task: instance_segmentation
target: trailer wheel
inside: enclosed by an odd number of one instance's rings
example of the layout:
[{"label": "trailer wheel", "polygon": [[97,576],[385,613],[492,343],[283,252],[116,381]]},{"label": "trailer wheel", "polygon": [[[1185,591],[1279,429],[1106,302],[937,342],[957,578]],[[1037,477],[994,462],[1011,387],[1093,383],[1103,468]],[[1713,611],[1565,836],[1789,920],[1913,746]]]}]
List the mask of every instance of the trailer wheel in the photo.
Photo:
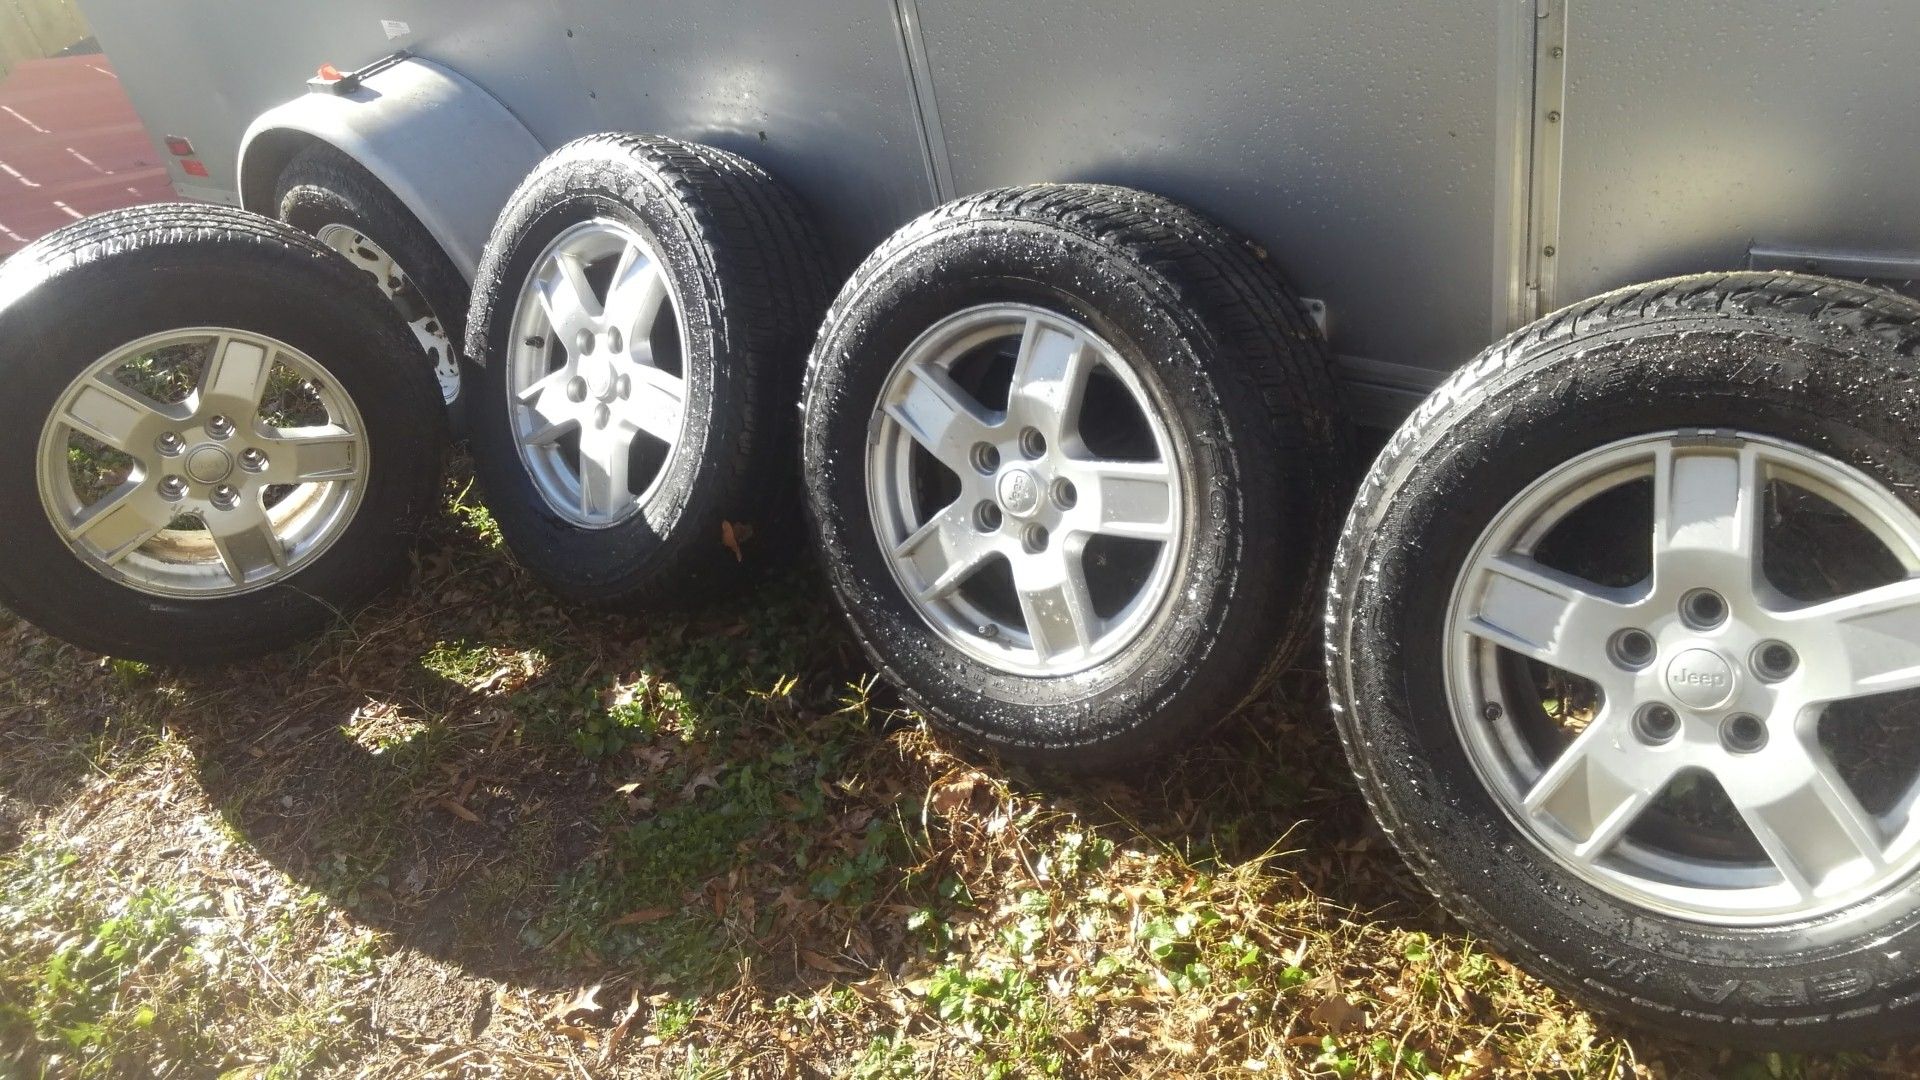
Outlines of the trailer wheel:
[{"label": "trailer wheel", "polygon": [[741,158],[712,148],[653,136],[608,134],[579,139],[550,155],[520,186],[504,211],[482,259],[470,321],[469,351],[483,361],[482,392],[470,413],[477,472],[506,540],[523,563],[568,601],[617,609],[707,599],[795,549],[790,533],[798,489],[789,441],[804,352],[826,301],[824,258],[796,200],[762,170]]},{"label": "trailer wheel", "polygon": [[992,191],[937,209],[905,227],[867,260],[838,298],[813,354],[804,409],[803,461],[814,524],[833,587],[870,657],[928,716],[983,745],[1024,760],[1079,769],[1105,769],[1178,747],[1238,707],[1314,634],[1317,588],[1327,563],[1347,448],[1323,345],[1275,270],[1224,230],[1164,198],[1110,186],[1060,185]]},{"label": "trailer wheel", "polygon": [[270,219],[228,208],[166,204],[110,213],[73,224],[20,251],[0,268],[0,352],[8,389],[0,398],[0,512],[11,527],[0,569],[0,604],[56,635],[96,651],[158,663],[213,663],[267,652],[318,631],[404,575],[416,526],[436,503],[445,435],[433,382],[424,366],[409,362],[415,341],[373,283],[311,238]]},{"label": "trailer wheel", "polygon": [[461,357],[468,300],[468,284],[437,242],[407,207],[361,165],[329,144],[315,143],[293,158],[279,178],[275,203],[280,219],[312,235],[372,277],[406,321],[424,353],[456,426],[465,366]]},{"label": "trailer wheel", "polygon": [[1368,477],[1341,541],[1330,595],[1327,658],[1338,724],[1360,784],[1389,834],[1435,893],[1473,929],[1565,992],[1685,1037],[1787,1048],[1841,1045],[1910,1031],[1920,1004],[1920,817],[1912,814],[1920,780],[1920,438],[1919,305],[1890,293],[1808,277],[1735,274],[1669,280],[1586,301],[1525,329],[1465,367],[1399,431]]}]

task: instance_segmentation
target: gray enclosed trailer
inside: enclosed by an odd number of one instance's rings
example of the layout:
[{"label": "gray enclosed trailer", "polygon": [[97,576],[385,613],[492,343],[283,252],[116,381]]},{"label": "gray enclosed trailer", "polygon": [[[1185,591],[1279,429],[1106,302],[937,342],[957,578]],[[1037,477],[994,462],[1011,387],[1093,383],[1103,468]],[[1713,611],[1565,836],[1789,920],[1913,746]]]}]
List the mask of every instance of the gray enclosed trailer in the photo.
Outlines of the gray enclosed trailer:
[{"label": "gray enclosed trailer", "polygon": [[[91,647],[175,660],[244,655],[312,630],[395,574],[439,433],[397,306],[472,426],[475,468],[508,545],[565,600],[618,606],[699,598],[789,538],[795,395],[807,507],[824,571],[868,656],[929,718],[1010,756],[1070,767],[1120,767],[1179,749],[1324,636],[1334,716],[1363,792],[1401,850],[1460,918],[1558,986],[1679,1034],[1803,1047],[1899,1034],[1920,1005],[1920,308],[1909,292],[1920,247],[1918,18],[1909,3],[1643,5],[1595,0],[1204,5],[928,0],[676,5],[575,1],[308,5],[94,0],[85,6],[185,196],[275,215],[322,241],[230,209],[166,207],[73,226],[0,267],[0,352],[35,358],[0,404],[0,460],[38,470],[0,469],[0,509],[35,522],[0,573],[0,601]],[[1352,471],[1335,377],[1355,418],[1398,427],[1332,542]]]},{"label": "gray enclosed trailer", "polygon": [[[1920,112],[1913,9],[1901,3],[1655,5],[1545,0],[1374,3],[1028,3],[1015,0],[835,0],[677,4],[558,2],[251,4],[90,0],[84,6],[151,133],[189,138],[208,175],[173,174],[181,194],[269,210],[277,172],[307,139],[332,141],[389,185],[469,274],[506,195],[544,151],[594,130],[646,130],[719,146],[758,162],[800,192],[846,266],[915,214],[967,192],[1034,181],[1098,181],[1142,188],[1181,200],[1259,242],[1323,316],[1341,375],[1362,418],[1393,422],[1450,371],[1494,339],[1554,307],[1636,280],[1755,264],[1906,281],[1920,246]],[[306,81],[322,63],[349,70],[402,48],[415,55],[348,96],[306,95]]]}]

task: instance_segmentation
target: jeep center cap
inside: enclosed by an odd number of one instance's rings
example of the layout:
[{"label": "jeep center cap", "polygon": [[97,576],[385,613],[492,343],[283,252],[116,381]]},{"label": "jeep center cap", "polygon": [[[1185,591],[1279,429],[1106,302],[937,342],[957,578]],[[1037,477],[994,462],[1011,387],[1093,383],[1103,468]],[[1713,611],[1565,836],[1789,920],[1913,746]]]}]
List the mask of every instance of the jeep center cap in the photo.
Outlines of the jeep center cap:
[{"label": "jeep center cap", "polygon": [[1682,652],[1673,659],[1667,668],[1666,681],[1669,690],[1679,702],[1696,709],[1709,709],[1724,703],[1732,695],[1734,679],[1733,667],[1720,655],[1707,649],[1695,648]]}]

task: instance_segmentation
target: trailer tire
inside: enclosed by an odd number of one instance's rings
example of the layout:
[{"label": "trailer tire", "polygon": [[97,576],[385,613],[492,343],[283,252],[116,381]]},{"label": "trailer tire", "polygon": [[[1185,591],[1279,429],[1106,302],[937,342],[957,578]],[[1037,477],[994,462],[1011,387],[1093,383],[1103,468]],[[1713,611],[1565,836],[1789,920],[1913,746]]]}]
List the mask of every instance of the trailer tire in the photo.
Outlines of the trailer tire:
[{"label": "trailer tire", "polygon": [[0,605],[51,633],[94,651],[150,662],[187,665],[221,663],[276,650],[320,631],[404,577],[418,528],[437,505],[445,444],[443,410],[406,326],[372,281],[313,238],[270,218],[223,207],[165,203],[94,216],[40,239],[0,265],[0,356],[9,389],[0,399],[0,512],[11,525],[6,558],[0,560]]},{"label": "trailer tire", "polygon": [[[1337,725],[1361,789],[1383,828],[1428,888],[1468,927],[1544,981],[1593,1006],[1689,1040],[1806,1050],[1884,1040],[1909,1032],[1920,1009],[1920,905],[1905,828],[1873,809],[1914,781],[1911,734],[1869,743],[1874,774],[1839,764],[1853,719],[1834,729],[1826,685],[1869,662],[1862,679],[1918,657],[1912,608],[1877,609],[1872,631],[1806,620],[1860,590],[1907,590],[1920,549],[1919,304],[1880,289],[1795,275],[1739,273],[1673,279],[1621,290],[1569,307],[1518,332],[1461,369],[1398,430],[1364,482],[1338,549],[1328,601],[1326,659]],[[1595,710],[1565,731],[1538,723],[1544,699],[1535,683],[1544,664],[1595,683],[1598,697],[1560,687]],[[1881,677],[1857,718],[1911,723],[1912,693]],[[1881,870],[1850,846],[1886,843]],[[1875,820],[1856,833],[1844,822],[1857,805]],[[1706,588],[1726,594],[1711,610],[1691,606]],[[1519,766],[1522,757],[1538,745],[1538,771]],[[1767,660],[1770,638],[1794,648]],[[1858,778],[1884,775],[1870,798]]]},{"label": "trailer tire", "polygon": [[469,294],[467,281],[421,222],[388,188],[349,155],[318,140],[290,160],[278,179],[274,203],[279,219],[314,236],[374,278],[410,326],[437,381],[455,431],[462,434],[463,386],[472,372],[462,355]]},{"label": "trailer tire", "polygon": [[1349,445],[1323,342],[1274,268],[1250,246],[1190,210],[1159,196],[1103,185],[1047,185],[985,192],[934,210],[902,229],[866,260],[836,300],[811,357],[804,407],[802,455],[813,525],[833,590],[870,659],[936,723],[1012,759],[1079,770],[1108,770],[1179,749],[1248,700],[1316,634],[1318,597],[1345,480]]},{"label": "trailer tire", "polygon": [[792,413],[807,345],[826,301],[826,260],[798,201],[757,165],[710,147],[642,134],[602,134],[575,140],[548,157],[514,192],[483,254],[469,321],[469,351],[484,368],[471,417],[477,474],[506,541],[524,565],[567,601],[614,609],[687,605],[733,589],[793,554],[798,482],[791,451]]}]

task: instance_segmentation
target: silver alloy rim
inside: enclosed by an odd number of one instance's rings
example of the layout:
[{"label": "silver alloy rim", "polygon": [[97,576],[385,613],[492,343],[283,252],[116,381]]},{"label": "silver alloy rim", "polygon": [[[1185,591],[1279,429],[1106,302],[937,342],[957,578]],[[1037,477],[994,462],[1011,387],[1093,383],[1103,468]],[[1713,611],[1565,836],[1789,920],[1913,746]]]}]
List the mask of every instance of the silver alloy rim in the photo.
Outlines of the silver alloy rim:
[{"label": "silver alloy rim", "polygon": [[[968,309],[939,322],[910,346],[888,377],[876,408],[866,473],[873,526],[896,581],[920,616],[946,641],[995,669],[1022,675],[1062,676],[1097,666],[1133,642],[1166,603],[1182,543],[1182,483],[1166,421],[1132,365],[1090,329],[1055,312],[1004,303]],[[1099,454],[1087,443],[1088,393],[1095,379],[1106,380],[1102,422],[1130,408],[1134,452],[1124,459]],[[966,388],[985,356],[1011,357],[1011,378],[982,376],[990,386],[1007,388],[1004,409],[981,403],[987,387]],[[1003,561],[1012,593],[996,604],[987,570]],[[1129,545],[1130,560],[1109,556],[1113,541]],[[1124,562],[1130,571],[1122,578],[1112,567]]]},{"label": "silver alloy rim", "polygon": [[606,528],[624,521],[642,508],[672,468],[685,428],[686,375],[677,344],[670,355],[655,355],[661,341],[655,331],[664,312],[671,319],[675,343],[686,340],[677,296],[657,253],[638,232],[619,222],[596,218],[567,228],[542,251],[522,288],[511,330],[507,377],[509,418],[519,454],[537,491],[557,515],[582,528]]},{"label": "silver alloy rim", "polygon": [[[1920,687],[1920,519],[1881,484],[1838,461],[1799,446],[1755,435],[1674,431],[1615,443],[1555,467],[1510,503],[1484,532],[1457,581],[1448,615],[1447,684],[1455,723],[1481,778],[1522,832],[1585,881],[1617,897],[1665,914],[1723,925],[1767,925],[1816,916],[1893,892],[1920,866],[1920,827],[1911,814],[1920,785],[1913,777],[1879,813],[1868,811],[1818,736],[1827,706]],[[1778,588],[1761,562],[1770,484],[1789,485],[1826,501],[1886,548],[1905,575],[1883,585],[1814,601],[1793,600]],[[1653,503],[1650,575],[1636,584],[1608,588],[1535,560],[1536,547],[1571,513],[1622,484],[1650,480]],[[1600,692],[1590,719],[1555,756],[1542,756],[1519,728],[1517,709],[1525,707],[1502,676],[1502,653],[1515,654],[1591,682]],[[1744,860],[1647,841],[1637,823],[1657,821],[1661,793],[1702,773],[1716,781],[1762,855]]]},{"label": "silver alloy rim", "polygon": [[351,262],[374,277],[382,291],[409,321],[409,326],[431,363],[445,402],[452,403],[461,390],[461,373],[455,347],[443,324],[427,302],[414,281],[384,248],[351,226],[336,223],[323,226],[316,236],[322,243],[344,255]]},{"label": "silver alloy rim", "polygon": [[42,429],[37,480],[42,503],[58,535],[81,561],[112,580],[149,595],[202,599],[250,592],[279,582],[320,556],[348,527],[360,503],[370,462],[365,429],[356,407],[324,367],[296,349],[266,336],[232,329],[192,328],[154,335],[128,344],[93,363],[65,389]]}]

